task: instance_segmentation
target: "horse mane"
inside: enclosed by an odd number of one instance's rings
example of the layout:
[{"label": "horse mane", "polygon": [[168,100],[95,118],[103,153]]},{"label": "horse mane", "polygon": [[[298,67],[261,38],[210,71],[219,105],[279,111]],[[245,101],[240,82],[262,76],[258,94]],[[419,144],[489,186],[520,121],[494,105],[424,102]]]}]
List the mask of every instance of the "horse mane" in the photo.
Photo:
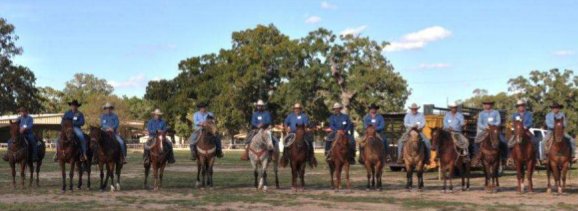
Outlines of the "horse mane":
[{"label": "horse mane", "polygon": [[452,134],[448,131],[438,127],[434,127],[436,128],[431,128],[431,132],[432,142],[436,144],[434,145],[441,146],[449,141],[452,143],[453,143],[451,135]]},{"label": "horse mane", "polygon": [[553,133],[555,141],[554,139],[554,141],[559,142],[563,139],[564,135],[564,130],[565,128],[564,123],[564,119],[563,117],[561,118],[555,118],[554,129]]}]

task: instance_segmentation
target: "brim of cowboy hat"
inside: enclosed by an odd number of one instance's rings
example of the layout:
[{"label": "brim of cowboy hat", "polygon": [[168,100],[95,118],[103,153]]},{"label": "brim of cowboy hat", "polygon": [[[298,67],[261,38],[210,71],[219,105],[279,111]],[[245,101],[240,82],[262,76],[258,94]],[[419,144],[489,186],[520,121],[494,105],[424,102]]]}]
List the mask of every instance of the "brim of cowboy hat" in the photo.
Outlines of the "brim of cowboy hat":
[{"label": "brim of cowboy hat", "polygon": [[526,106],[526,104],[524,103],[520,104],[516,104],[515,106],[517,107],[522,106]]},{"label": "brim of cowboy hat", "polygon": [[108,108],[113,109],[114,109],[114,106],[103,106],[102,108],[103,110],[106,109],[110,109]]},{"label": "brim of cowboy hat", "polygon": [[159,112],[160,113],[155,112],[151,112],[151,114],[162,115],[165,113]]},{"label": "brim of cowboy hat", "polygon": [[408,109],[420,109],[422,107],[419,106],[417,107],[408,107]]},{"label": "brim of cowboy hat", "polygon": [[368,109],[380,109],[380,107],[378,106],[369,106]]},{"label": "brim of cowboy hat", "polygon": [[565,106],[559,105],[552,105],[554,106],[550,106],[550,108],[560,108],[560,109],[564,107]]},{"label": "brim of cowboy hat", "polygon": [[79,104],[76,103],[68,102],[69,107],[70,106],[74,105],[78,107],[82,106],[82,104],[78,103]]},{"label": "brim of cowboy hat", "polygon": [[489,101],[485,102],[482,102],[482,104],[495,104],[495,102],[493,101]]}]

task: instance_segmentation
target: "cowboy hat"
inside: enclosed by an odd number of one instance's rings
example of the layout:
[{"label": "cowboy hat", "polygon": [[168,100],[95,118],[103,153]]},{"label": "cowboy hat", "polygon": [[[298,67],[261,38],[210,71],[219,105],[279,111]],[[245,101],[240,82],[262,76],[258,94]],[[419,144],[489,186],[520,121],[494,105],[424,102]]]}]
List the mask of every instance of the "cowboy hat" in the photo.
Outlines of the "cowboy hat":
[{"label": "cowboy hat", "polygon": [[554,103],[549,107],[552,108],[557,108],[562,109],[564,106],[561,105],[555,102],[556,103]]},{"label": "cowboy hat", "polygon": [[415,103],[412,103],[410,107],[407,108],[412,109],[419,109],[422,108]]},{"label": "cowboy hat", "polygon": [[108,108],[114,109],[114,105],[112,103],[108,102],[101,108],[105,109],[109,109]]},{"label": "cowboy hat", "polygon": [[374,103],[373,103],[371,104],[370,104],[368,108],[371,109],[377,109],[381,108]]},{"label": "cowboy hat", "polygon": [[264,101],[259,99],[256,104],[258,106],[264,106],[265,105]]},{"label": "cowboy hat", "polygon": [[334,104],[332,108],[335,109],[340,109],[344,107],[339,103],[337,102],[335,103]]},{"label": "cowboy hat", "polygon": [[526,104],[526,102],[525,101],[520,99],[521,100],[517,100],[516,105],[516,107],[523,106],[527,105]]},{"label": "cowboy hat", "polygon": [[491,105],[495,104],[495,101],[487,99],[488,100],[485,100],[481,103],[484,104],[491,104]]},{"label": "cowboy hat", "polygon": [[162,115],[163,115],[163,111],[162,113],[161,110],[157,108],[158,109],[156,109],[152,112],[151,113],[151,114]]},{"label": "cowboy hat", "polygon": [[81,107],[79,106],[83,105],[76,100],[72,100],[74,101],[68,102],[69,107],[70,106],[75,105],[77,107]]},{"label": "cowboy hat", "polygon": [[459,106],[454,102],[451,103],[447,106],[450,108],[455,108]]},{"label": "cowboy hat", "polygon": [[302,107],[300,103],[295,103],[293,107],[294,109],[297,108],[301,109]]},{"label": "cowboy hat", "polygon": [[18,112],[28,112],[28,109],[25,107],[20,107],[18,110]]}]

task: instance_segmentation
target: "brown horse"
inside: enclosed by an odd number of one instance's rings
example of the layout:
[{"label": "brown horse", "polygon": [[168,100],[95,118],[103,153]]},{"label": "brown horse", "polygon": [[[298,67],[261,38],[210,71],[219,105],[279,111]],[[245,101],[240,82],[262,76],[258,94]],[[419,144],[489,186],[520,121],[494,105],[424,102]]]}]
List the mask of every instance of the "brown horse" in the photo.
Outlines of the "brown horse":
[{"label": "brown horse", "polygon": [[[110,192],[120,191],[120,176],[123,165],[122,158],[121,146],[115,139],[115,135],[111,132],[107,132],[97,127],[91,127],[90,132],[90,141],[94,144],[95,148],[95,154],[99,169],[100,173],[100,190],[103,192],[108,184],[109,177],[111,179]],[[116,186],[114,180],[115,172],[117,177]],[[104,172],[104,167],[106,164],[106,178]]]},{"label": "brown horse", "polygon": [[524,128],[523,121],[521,120],[519,121],[514,121],[513,123],[515,144],[512,150],[511,155],[515,163],[517,172],[517,178],[518,184],[517,191],[521,193],[524,192],[524,183],[525,175],[524,168],[526,168],[526,171],[528,183],[528,192],[533,192],[533,184],[532,177],[536,163],[536,150],[532,141],[532,137],[528,135],[528,131]]},{"label": "brown horse", "polygon": [[205,125],[203,125],[200,133],[198,137],[198,141],[196,146],[197,154],[196,152],[197,160],[197,175],[196,186],[203,188],[207,186],[211,188],[213,187],[213,166],[215,161],[216,151],[216,145],[217,133],[216,128],[212,120],[207,120]]},{"label": "brown horse", "polygon": [[70,164],[69,181],[69,190],[72,191],[73,189],[73,183],[74,169],[76,165],[80,162],[80,142],[76,136],[74,132],[73,125],[71,120],[64,120],[62,123],[62,130],[61,132],[57,150],[57,159],[61,170],[62,178],[62,192],[66,192],[66,163]]},{"label": "brown horse", "polygon": [[457,150],[458,150],[451,136],[452,136],[451,132],[440,128],[432,128],[431,133],[433,149],[437,151],[438,156],[440,164],[440,171],[442,175],[444,181],[443,188],[443,192],[446,192],[447,188],[447,182],[449,179],[449,191],[452,192],[453,190],[453,184],[452,180],[454,173],[456,169],[460,172],[462,183],[462,191],[469,190],[470,186],[470,162],[466,162],[464,156],[460,156]]},{"label": "brown horse", "polygon": [[[38,151],[38,161],[33,161],[31,157],[32,147],[39,147],[37,146],[29,146],[26,141],[23,135],[20,133],[19,122],[14,122],[10,121],[10,131],[12,143],[7,153],[13,179],[13,187],[16,188],[16,164],[20,164],[20,170],[22,183],[22,187],[24,188],[25,174],[25,170],[28,165],[30,172],[30,181],[29,186],[32,186],[34,179],[34,169],[36,172],[36,186],[39,187],[39,172],[45,153],[45,147],[44,142],[36,137],[35,136],[36,140],[40,142],[41,147]],[[33,164],[36,163],[36,166]]]},{"label": "brown horse", "polygon": [[[309,154],[308,151],[308,147],[305,139],[306,133],[305,125],[296,125],[295,137],[294,140],[288,148],[289,152],[289,161],[291,166],[292,176],[292,188],[294,192],[299,190],[303,191],[305,186],[304,177],[306,166]],[[287,164],[282,159],[281,165],[286,168]],[[300,186],[297,182],[298,178],[301,181]]]},{"label": "brown horse", "polygon": [[548,179],[547,192],[550,193],[551,189],[550,178],[553,173],[554,180],[558,190],[558,194],[562,194],[566,185],[566,177],[570,166],[571,148],[568,144],[564,139],[564,128],[565,130],[564,122],[564,118],[556,118],[554,125],[554,132],[553,130],[551,145],[548,154],[548,161],[546,165]]},{"label": "brown horse", "polygon": [[375,189],[382,190],[382,177],[383,169],[385,162],[385,151],[383,143],[377,136],[375,128],[371,125],[367,127],[365,135],[363,142],[365,144],[364,151],[363,155],[359,155],[364,157],[364,165],[366,169],[367,173],[367,190],[371,189],[371,188]]},{"label": "brown horse", "polygon": [[154,137],[153,140],[154,142],[152,146],[145,146],[150,152],[150,162],[144,164],[145,172],[145,176],[144,185],[145,189],[148,189],[148,178],[151,166],[153,170],[153,180],[154,178],[153,189],[154,191],[158,191],[162,185],[162,179],[164,175],[164,170],[167,164],[168,150],[163,150],[164,146],[164,141],[166,138],[166,132],[160,132],[157,137]]},{"label": "brown horse", "polygon": [[485,176],[485,187],[487,192],[498,192],[499,186],[499,170],[498,172],[500,162],[499,143],[499,127],[491,125],[486,129],[488,134],[486,138],[480,143],[481,157],[482,164],[484,168]]},{"label": "brown horse", "polygon": [[[348,157],[349,148],[354,146],[350,146],[348,138],[346,134],[345,130],[338,130],[336,133],[336,137],[333,143],[330,155],[332,159],[327,161],[329,168],[331,176],[331,184],[333,189],[339,192],[341,188],[341,174],[344,169],[345,172],[347,190],[351,190],[351,184],[349,176],[350,163]],[[334,182],[334,177],[338,181]]]},{"label": "brown horse", "polygon": [[409,132],[408,140],[407,141],[403,148],[404,163],[405,165],[407,182],[406,183],[406,188],[409,192],[413,187],[413,176],[414,170],[417,174],[418,180],[418,191],[422,191],[424,186],[423,175],[425,160],[426,147],[424,143],[419,138],[420,135],[418,129],[412,128]]}]

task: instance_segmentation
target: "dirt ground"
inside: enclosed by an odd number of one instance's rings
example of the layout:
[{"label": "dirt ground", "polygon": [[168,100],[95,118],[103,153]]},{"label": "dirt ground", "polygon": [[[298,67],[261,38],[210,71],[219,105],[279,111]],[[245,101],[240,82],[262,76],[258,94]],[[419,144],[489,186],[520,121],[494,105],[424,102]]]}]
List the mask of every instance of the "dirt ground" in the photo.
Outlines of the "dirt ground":
[{"label": "dirt ground", "polygon": [[[121,176],[121,191],[110,192],[108,188],[103,192],[98,190],[99,177],[96,168],[93,168],[91,191],[84,187],[80,190],[61,192],[60,172],[56,165],[47,158],[41,172],[41,187],[12,188],[10,171],[7,163],[0,164],[0,210],[46,210],[50,209],[67,210],[96,209],[127,210],[181,210],[185,209],[206,210],[353,210],[536,210],[578,210],[578,176],[572,170],[566,194],[556,194],[546,193],[546,172],[542,170],[536,172],[534,180],[535,192],[520,194],[515,191],[516,183],[515,172],[507,171],[500,179],[501,187],[499,193],[486,193],[483,188],[483,178],[480,171],[476,171],[471,181],[472,188],[468,191],[460,191],[458,179],[454,179],[455,191],[451,193],[441,193],[442,182],[437,180],[437,172],[429,172],[425,174],[425,190],[421,192],[404,190],[405,180],[405,172],[392,172],[387,169],[383,177],[384,191],[366,191],[365,186],[366,182],[365,169],[358,165],[352,166],[352,190],[337,192],[331,190],[326,163],[321,163],[317,169],[307,169],[305,192],[293,192],[290,187],[290,169],[279,169],[280,189],[276,189],[271,185],[266,193],[252,188],[253,176],[250,163],[238,160],[240,152],[228,152],[226,158],[218,160],[215,166],[215,187],[203,189],[194,188],[197,169],[193,162],[189,160],[186,151],[177,152],[177,163],[166,169],[162,190],[156,192],[144,189],[143,185],[144,177],[140,152],[132,152]],[[274,176],[270,171],[268,184],[274,184]]]}]

